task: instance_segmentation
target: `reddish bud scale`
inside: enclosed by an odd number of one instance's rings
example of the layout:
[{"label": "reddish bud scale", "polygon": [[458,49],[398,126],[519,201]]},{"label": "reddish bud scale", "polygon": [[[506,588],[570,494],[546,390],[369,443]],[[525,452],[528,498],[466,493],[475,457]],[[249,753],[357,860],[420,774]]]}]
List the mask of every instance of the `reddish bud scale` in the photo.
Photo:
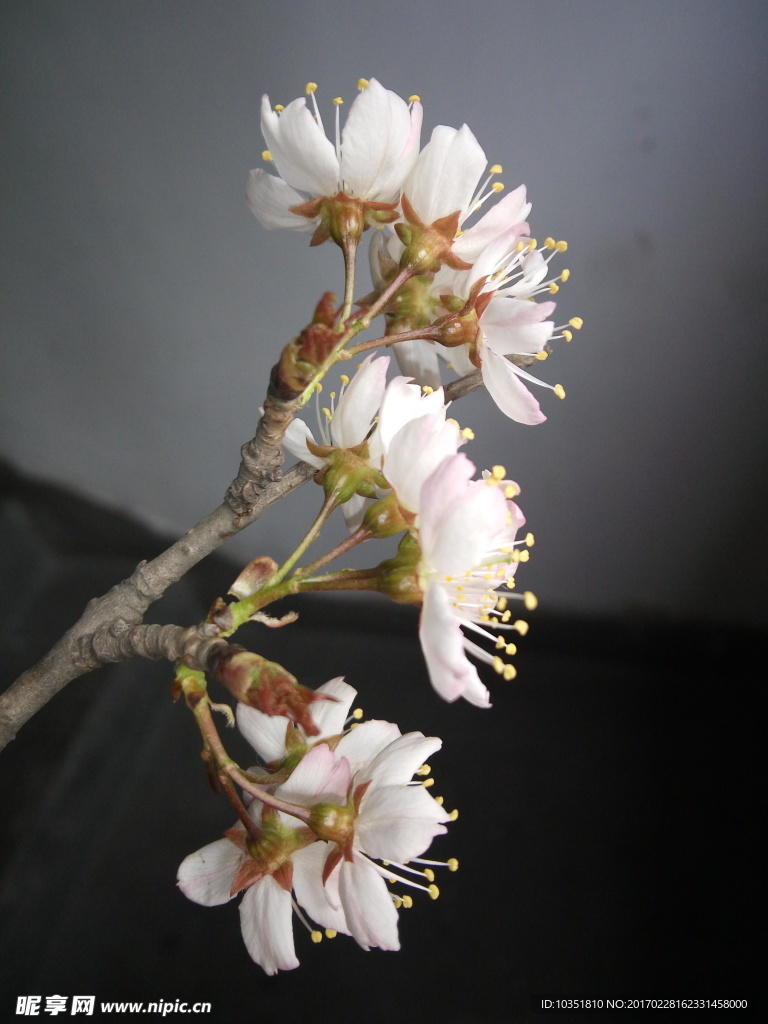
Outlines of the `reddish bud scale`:
[{"label": "reddish bud scale", "polygon": [[310,246],[316,246],[330,239],[343,248],[350,243],[356,244],[366,229],[374,223],[390,223],[398,217],[396,204],[371,202],[349,196],[339,191],[335,196],[330,197],[326,196],[317,198],[291,208],[291,213],[314,220],[318,219],[319,223],[310,242]]}]

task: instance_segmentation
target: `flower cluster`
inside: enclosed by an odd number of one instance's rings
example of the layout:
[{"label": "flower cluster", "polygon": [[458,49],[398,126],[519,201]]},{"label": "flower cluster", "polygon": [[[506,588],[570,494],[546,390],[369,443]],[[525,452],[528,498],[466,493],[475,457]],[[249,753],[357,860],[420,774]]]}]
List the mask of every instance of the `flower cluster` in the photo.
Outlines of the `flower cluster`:
[{"label": "flower cluster", "polygon": [[[219,840],[188,856],[179,867],[178,884],[187,897],[206,906],[223,904],[244,891],[240,907],[241,932],[250,956],[269,974],[297,967],[292,921],[293,913],[309,928],[314,941],[321,941],[322,931],[308,923],[308,917],[331,938],[339,932],[353,936],[363,948],[399,949],[398,908],[411,905],[411,896],[390,893],[386,881],[421,890],[435,899],[439,894],[429,862],[420,859],[435,836],[445,833],[445,822],[455,819],[412,777],[441,746],[441,740],[416,733],[402,735],[396,724],[372,720],[347,728],[356,691],[339,678],[318,689],[335,701],[314,705],[311,714],[320,733],[312,738],[284,717],[267,715],[240,704],[237,725],[259,755],[283,781],[269,790],[281,800],[310,809],[309,828],[290,815],[253,799],[247,809],[253,828],[233,827]],[[458,866],[454,859],[444,863],[453,870]]]},{"label": "flower cluster", "polygon": [[559,326],[550,318],[556,306],[551,297],[570,276],[568,268],[550,276],[550,260],[566,251],[567,243],[547,237],[541,245],[531,236],[527,219],[532,208],[523,185],[483,211],[478,220],[473,217],[503,190],[500,164],[489,165],[484,151],[467,125],[457,129],[439,124],[420,151],[422,109],[417,95],[405,101],[375,80],[362,80],[342,132],[339,117],[341,98],[336,98],[335,141],[327,138],[315,96],[316,84],[307,84],[312,112],[303,97],[273,109],[265,95],[262,105],[262,131],[269,147],[262,155],[277,168],[277,176],[260,169],[251,172],[247,190],[251,208],[264,227],[314,231],[313,244],[332,238],[343,246],[357,242],[367,226],[388,227],[374,233],[369,252],[375,295],[381,295],[404,270],[411,275],[390,299],[387,309],[389,335],[409,334],[394,346],[402,372],[434,388],[440,385],[439,357],[461,375],[480,368],[484,383],[501,412],[520,423],[537,424],[547,418],[523,381],[542,385],[563,399],[564,387],[539,380],[524,367],[547,358],[552,340],[570,340],[583,323],[578,316]]},{"label": "flower cluster", "polygon": [[[275,368],[259,432],[312,466],[325,495],[313,525],[282,565],[263,554],[252,561],[210,611],[203,635],[214,638],[208,671],[239,700],[236,722],[262,762],[245,772],[227,754],[212,718],[215,709],[233,718],[230,707],[211,703],[204,672],[179,666],[177,688],[196,717],[204,740],[203,756],[213,785],[223,789],[239,821],[219,839],[186,858],[179,868],[179,886],[188,897],[204,905],[222,904],[242,893],[239,918],[247,950],[269,975],[298,966],[292,925],[294,913],[316,941],[344,932],[365,948],[399,949],[398,910],[413,903],[403,885],[437,896],[433,867],[442,863],[422,856],[455,816],[429,795],[426,759],[440,748],[441,740],[349,712],[357,692],[338,677],[313,692],[300,685],[287,669],[225,640],[247,621],[278,629],[296,621],[293,611],[275,618],[263,610],[281,598],[313,591],[368,590],[420,607],[419,637],[431,684],[442,698],[488,708],[491,700],[476,663],[484,663],[507,681],[516,677],[510,631],[525,635],[528,623],[512,614],[516,601],[530,611],[537,605],[533,593],[515,591],[515,574],[535,541],[515,500],[520,489],[500,464],[480,474],[461,448],[475,436],[449,413],[450,400],[482,381],[502,413],[522,424],[538,424],[546,417],[524,382],[543,384],[562,399],[564,388],[538,381],[526,368],[548,356],[553,339],[571,340],[582,320],[555,325],[553,297],[570,271],[551,276],[549,263],[567,249],[565,241],[532,239],[528,222],[531,208],[524,185],[494,203],[503,187],[470,128],[438,126],[421,149],[422,108],[417,95],[404,100],[374,80],[363,81],[342,129],[337,97],[333,140],[327,137],[312,84],[287,107],[262,102],[263,158],[278,171],[253,170],[247,187],[250,207],[264,227],[312,232],[312,246],[331,240],[343,251],[345,278],[343,302],[326,291],[311,321],[283,351]],[[357,544],[399,536],[396,554],[366,569],[325,568]],[[303,556],[339,507],[349,528],[344,540],[307,564]],[[361,236],[372,227],[369,259],[373,291],[355,301],[356,267]],[[363,354],[362,360],[321,405],[325,377],[336,365]],[[387,381],[391,356],[372,354],[378,347],[393,347],[403,375]],[[294,416],[315,394],[317,429]],[[440,360],[461,375],[480,373],[443,388]],[[359,341],[377,316],[386,324],[380,337]]]}]

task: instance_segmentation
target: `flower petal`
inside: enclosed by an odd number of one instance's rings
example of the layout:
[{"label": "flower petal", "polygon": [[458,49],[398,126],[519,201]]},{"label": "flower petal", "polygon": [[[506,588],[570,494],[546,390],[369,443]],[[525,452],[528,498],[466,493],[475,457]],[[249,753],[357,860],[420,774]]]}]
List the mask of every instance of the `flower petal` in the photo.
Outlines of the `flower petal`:
[{"label": "flower petal", "polygon": [[441,387],[441,379],[437,354],[435,345],[425,340],[414,339],[399,343],[393,346],[399,368],[404,375],[413,379],[420,385],[426,385],[434,389]]},{"label": "flower petal", "polygon": [[285,744],[286,730],[289,724],[289,718],[281,716],[269,716],[242,703],[238,703],[236,711],[236,718],[238,729],[264,762],[280,761],[285,757],[286,749]]},{"label": "flower petal", "polygon": [[310,706],[310,713],[313,721],[320,731],[316,738],[317,741],[342,733],[351,707],[357,695],[357,691],[345,682],[343,677],[337,677],[319,686],[317,692],[322,693],[335,698],[335,701],[317,701]]},{"label": "flower petal", "polygon": [[297,901],[311,918],[324,928],[331,928],[348,935],[349,929],[341,906],[334,907],[330,904],[322,878],[322,872],[329,849],[329,844],[318,841],[295,853],[292,858],[293,870],[293,887]]},{"label": "flower petal", "polygon": [[453,246],[453,251],[463,260],[474,264],[485,248],[501,239],[510,246],[519,233],[520,225],[526,221],[531,209],[531,204],[526,201],[526,187],[521,185],[494,204],[488,210],[472,227],[466,229]]},{"label": "flower petal", "polygon": [[368,85],[353,102],[343,131],[341,143],[341,174],[346,191],[363,198],[375,201],[391,202],[396,200],[403,182],[412,169],[418,155],[422,113],[420,104],[415,104],[412,112],[407,103],[393,92],[387,90],[375,79],[371,79]]},{"label": "flower petal", "polygon": [[496,354],[491,348],[485,348],[483,355],[482,372],[484,384],[496,404],[503,413],[517,422],[529,425],[534,425],[546,421],[546,416],[542,413],[538,402],[521,382],[514,366],[503,356]]},{"label": "flower petal", "polygon": [[331,435],[334,446],[342,448],[349,448],[360,444],[367,435],[381,403],[386,385],[386,375],[390,360],[389,356],[377,357],[373,354],[365,359],[351,380],[338,404],[331,421]]},{"label": "flower petal", "polygon": [[[333,752],[327,744],[323,743],[314,747],[303,757],[286,782],[276,788],[275,794],[284,800],[306,806],[321,802],[345,803],[351,779],[350,763],[343,757],[337,762]],[[291,817],[289,823],[295,827],[297,821]]]},{"label": "flower petal", "polygon": [[283,446],[294,456],[320,469],[325,465],[325,461],[321,458],[312,454],[307,447],[307,440],[314,440],[314,436],[304,421],[300,419],[293,419],[286,430],[283,441]]},{"label": "flower petal", "polygon": [[429,848],[433,838],[446,832],[443,822],[450,820],[448,815],[423,787],[388,786],[369,789],[363,797],[356,825],[356,841],[364,852],[371,857],[392,861],[402,862],[421,855]]},{"label": "flower petal", "polygon": [[179,887],[185,896],[197,903],[207,906],[223,905],[232,898],[230,892],[232,882],[243,858],[241,851],[227,839],[220,839],[202,848],[184,859],[178,870],[177,880]]},{"label": "flower petal", "polygon": [[360,782],[372,778],[374,786],[403,786],[410,781],[415,772],[430,756],[441,748],[442,742],[438,737],[425,737],[421,732],[413,732],[398,737],[381,750],[361,774]]},{"label": "flower petal", "polygon": [[462,696],[477,707],[491,707],[487,688],[481,682],[476,669],[468,660],[463,646],[464,640],[459,621],[453,613],[448,596],[439,584],[432,584],[427,589],[424,599],[419,631],[420,639],[431,683],[440,696],[450,703]]},{"label": "flower petal", "polygon": [[380,720],[369,720],[359,725],[342,738],[336,749],[336,757],[344,757],[349,761],[351,770],[353,775],[365,767],[386,747],[401,735],[398,726],[393,723]]},{"label": "flower petal", "polygon": [[470,129],[465,124],[458,130],[442,125],[434,127],[430,141],[424,148],[404,189],[415,211],[424,223],[428,224],[457,211],[466,213],[474,195],[476,186],[486,166],[486,156]]},{"label": "flower petal", "polygon": [[353,862],[343,861],[340,869],[339,891],[349,931],[360,945],[366,950],[373,946],[388,950],[400,949],[397,927],[397,912],[384,880],[370,862],[358,854],[354,854]]},{"label": "flower petal", "polygon": [[339,174],[339,164],[334,147],[307,107],[303,96],[289,103],[279,115],[271,109],[269,98],[265,95],[262,100],[261,128],[269,151],[280,175],[288,185],[316,196],[335,195],[338,190]]},{"label": "flower petal", "polygon": [[261,966],[268,975],[274,975],[279,970],[289,970],[300,966],[295,954],[293,934],[291,894],[280,886],[273,877],[268,875],[258,881],[247,890],[240,904],[240,919],[242,936],[249,954],[253,960]]},{"label": "flower petal", "polygon": [[303,196],[280,178],[266,172],[262,169],[254,169],[249,174],[246,193],[249,207],[261,224],[268,229],[284,228],[304,232],[314,230],[315,221],[291,212],[290,207],[300,205],[305,201]]}]

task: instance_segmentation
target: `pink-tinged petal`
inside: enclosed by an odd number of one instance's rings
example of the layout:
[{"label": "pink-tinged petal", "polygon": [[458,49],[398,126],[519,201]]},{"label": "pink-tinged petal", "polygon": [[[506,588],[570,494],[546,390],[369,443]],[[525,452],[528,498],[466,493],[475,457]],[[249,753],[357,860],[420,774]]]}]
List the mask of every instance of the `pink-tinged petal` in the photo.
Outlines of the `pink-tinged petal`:
[{"label": "pink-tinged petal", "polygon": [[424,223],[430,223],[457,211],[466,212],[474,196],[476,186],[487,164],[485,154],[470,129],[465,124],[458,130],[440,124],[434,129],[429,143],[424,147],[404,189],[415,211]]},{"label": "pink-tinged petal", "polygon": [[352,378],[338,404],[331,422],[331,436],[335,446],[343,448],[353,447],[361,443],[367,435],[381,403],[386,385],[386,375],[390,360],[389,356],[377,357],[373,355],[366,358]]},{"label": "pink-tinged petal", "polygon": [[480,680],[476,669],[468,660],[463,646],[464,641],[459,622],[453,612],[448,595],[437,583],[427,587],[422,610],[419,635],[431,683],[439,695],[447,701],[452,702],[461,697],[480,707],[490,707],[489,692]]},{"label": "pink-tinged petal", "polygon": [[504,357],[487,348],[483,355],[482,373],[484,383],[494,401],[503,413],[518,423],[533,425],[546,421],[546,416],[542,413],[538,402],[519,379],[517,369]]},{"label": "pink-tinged petal", "polygon": [[446,829],[442,822],[450,820],[448,816],[423,787],[390,786],[373,788],[364,796],[356,826],[356,842],[365,853],[374,858],[402,862],[421,855],[428,849],[434,837],[445,833]]},{"label": "pink-tinged petal", "polygon": [[262,100],[261,129],[279,175],[293,188],[315,195],[335,195],[338,190],[339,176],[339,164],[334,145],[330,142],[301,97],[288,104],[280,115],[271,109],[268,97],[264,96]]},{"label": "pink-tinged petal", "polygon": [[286,751],[285,744],[286,730],[289,724],[289,719],[282,716],[270,716],[239,702],[236,711],[236,718],[238,729],[264,762],[281,761],[285,756]]},{"label": "pink-tinged petal", "polygon": [[548,270],[548,263],[540,251],[534,251],[523,257],[521,264],[524,277],[509,288],[510,295],[524,299],[530,296],[535,289],[546,277]]},{"label": "pink-tinged petal", "polygon": [[339,884],[339,892],[350,933],[365,950],[375,946],[385,950],[396,950],[400,948],[397,927],[397,912],[390,894],[383,879],[372,864],[362,856],[355,854],[352,862],[344,861],[341,865]]},{"label": "pink-tinged petal", "polygon": [[374,787],[385,786],[405,786],[412,778],[417,769],[433,754],[441,748],[442,742],[438,737],[425,737],[421,732],[413,732],[396,738],[378,753],[375,758],[362,772],[356,783],[372,779]]},{"label": "pink-tinged petal", "polygon": [[190,899],[205,906],[212,906],[224,904],[232,898],[230,893],[232,882],[244,857],[234,844],[227,839],[221,839],[206,846],[186,857],[179,867],[177,878],[179,889]]},{"label": "pink-tinged petal", "polygon": [[329,901],[328,895],[322,881],[322,872],[329,847],[327,843],[318,841],[295,853],[292,858],[293,870],[293,887],[297,901],[311,919],[324,928],[331,928],[345,934],[349,934],[345,916],[337,899],[335,908]]},{"label": "pink-tinged petal", "polygon": [[424,482],[420,499],[420,531],[422,550],[431,548],[435,540],[441,521],[452,504],[463,499],[468,485],[474,474],[476,467],[462,452],[445,459],[431,475]]},{"label": "pink-tinged petal", "polygon": [[471,361],[469,357],[468,351],[465,346],[448,348],[438,344],[436,347],[440,357],[444,359],[458,376],[463,376],[472,372],[477,369]]},{"label": "pink-tinged petal", "polygon": [[314,230],[316,224],[311,220],[291,212],[290,208],[305,202],[304,197],[280,178],[270,174],[261,169],[255,169],[250,172],[246,190],[248,205],[263,227],[270,229],[287,229],[306,232]]},{"label": "pink-tinged petal", "polygon": [[319,734],[314,738],[316,742],[331,736],[342,734],[351,707],[357,695],[357,691],[345,682],[343,677],[337,677],[319,686],[317,693],[322,693],[335,698],[335,701],[318,701],[310,706],[310,713],[313,721],[319,728]]},{"label": "pink-tinged petal", "polygon": [[387,450],[394,436],[406,423],[429,414],[439,415],[445,420],[445,408],[442,387],[428,395],[424,395],[419,386],[410,382],[410,378],[401,376],[391,381],[385,391],[380,410],[377,431],[383,450]]},{"label": "pink-tinged petal", "polygon": [[533,355],[541,351],[553,333],[554,324],[551,320],[541,323],[521,323],[505,326],[494,324],[482,324],[484,347],[483,356],[488,348],[498,355],[503,356],[510,354],[527,355]]},{"label": "pink-tinged petal", "polygon": [[247,890],[240,904],[240,921],[243,940],[251,958],[262,967],[267,975],[274,975],[279,970],[289,970],[300,966],[295,954],[293,935],[291,894],[280,886],[272,876],[265,876]]},{"label": "pink-tinged petal", "polygon": [[446,422],[443,415],[428,415],[412,421],[401,428],[393,438],[385,456],[382,469],[389,484],[394,488],[400,504],[412,512],[420,512],[422,484],[447,457],[455,455],[463,439],[455,423]]},{"label": "pink-tinged petal", "polygon": [[343,757],[337,762],[334,754],[327,744],[319,744],[311,749],[301,760],[287,781],[278,787],[275,792],[281,799],[306,806],[322,802],[345,803],[351,779],[350,763]]},{"label": "pink-tinged petal", "polygon": [[339,743],[336,749],[336,757],[343,757],[348,760],[353,775],[365,767],[386,747],[400,736],[400,730],[396,724],[380,720],[369,720],[359,725],[348,733]]},{"label": "pink-tinged petal", "polygon": [[314,440],[314,436],[304,421],[300,419],[293,419],[286,430],[283,441],[283,445],[287,451],[296,457],[320,469],[325,465],[325,461],[309,451],[307,445],[307,440]]},{"label": "pink-tinged petal", "polygon": [[391,202],[397,199],[402,184],[412,168],[417,155],[421,120],[420,108],[413,117],[405,101],[394,93],[385,89],[376,79],[371,79],[367,88],[360,93],[353,103],[342,134],[341,147],[341,174],[346,190],[357,196],[375,201]]},{"label": "pink-tinged petal", "polygon": [[526,201],[526,187],[521,185],[490,207],[484,215],[471,227],[466,229],[460,238],[454,243],[453,250],[459,257],[467,262],[474,263],[486,247],[501,238],[506,240],[508,245],[518,236],[521,224],[526,221],[531,209],[531,204]]},{"label": "pink-tinged petal", "polygon": [[434,344],[424,340],[413,339],[393,345],[399,368],[402,373],[415,381],[420,385],[426,385],[437,390],[441,385],[441,380],[438,357]]},{"label": "pink-tinged petal", "polygon": [[544,320],[552,314],[556,307],[556,302],[550,301],[537,303],[503,295],[494,295],[482,316],[482,325],[491,324],[502,326],[537,323]]}]

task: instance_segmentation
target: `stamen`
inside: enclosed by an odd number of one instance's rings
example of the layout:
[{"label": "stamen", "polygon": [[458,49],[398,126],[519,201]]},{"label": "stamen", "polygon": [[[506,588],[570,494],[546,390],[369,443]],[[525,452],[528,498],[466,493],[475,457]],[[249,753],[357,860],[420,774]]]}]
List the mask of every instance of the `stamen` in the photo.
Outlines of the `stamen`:
[{"label": "stamen", "polygon": [[564,399],[566,395],[564,388],[561,384],[556,384],[553,389],[556,396],[561,399]]},{"label": "stamen", "polygon": [[410,104],[417,102],[420,102],[420,97],[418,94],[414,94],[409,97],[408,102]]},{"label": "stamen", "polygon": [[269,150],[264,150],[261,155],[263,160],[267,162],[273,162],[273,156]]},{"label": "stamen", "polygon": [[335,929],[331,928],[325,928],[325,935],[328,939],[332,939],[336,937],[338,933]]},{"label": "stamen", "polygon": [[417,775],[425,776],[430,774],[431,770],[431,766],[427,764],[422,764],[416,771]]},{"label": "stamen", "polygon": [[569,325],[575,329],[580,330],[583,326],[584,320],[580,317],[574,317],[569,320]]},{"label": "stamen", "polygon": [[369,84],[369,80],[363,78],[359,78],[357,84],[358,91],[362,91],[367,88]]},{"label": "stamen", "polygon": [[284,105],[280,104],[275,104],[274,109],[274,111],[278,114],[282,113],[284,109]]},{"label": "stamen", "polygon": [[566,268],[561,271],[560,278],[563,283],[567,282],[572,272]]}]

